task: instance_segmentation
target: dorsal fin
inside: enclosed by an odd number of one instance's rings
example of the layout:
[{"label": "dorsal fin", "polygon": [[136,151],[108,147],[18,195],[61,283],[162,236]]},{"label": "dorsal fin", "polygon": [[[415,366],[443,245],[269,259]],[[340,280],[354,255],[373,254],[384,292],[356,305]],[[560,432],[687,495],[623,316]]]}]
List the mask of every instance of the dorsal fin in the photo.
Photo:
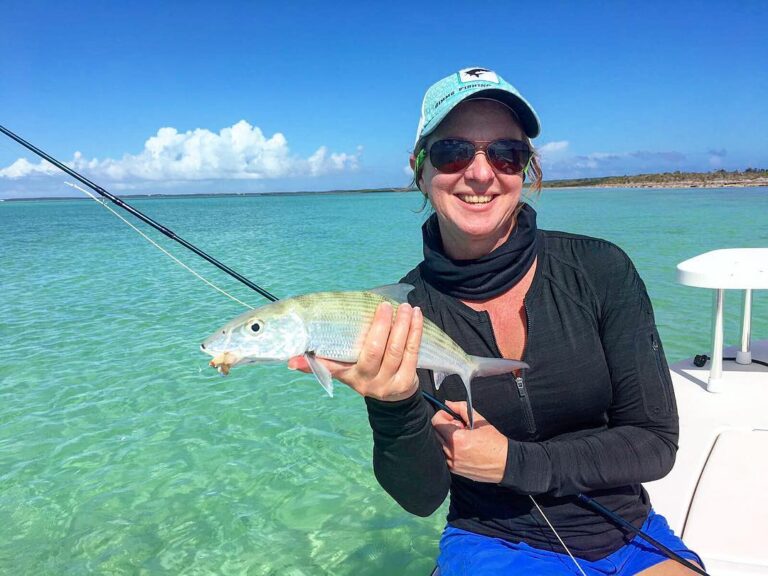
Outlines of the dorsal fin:
[{"label": "dorsal fin", "polygon": [[412,284],[399,283],[397,284],[392,284],[381,286],[368,290],[369,292],[374,293],[389,299],[393,300],[398,303],[404,303],[408,301],[407,296],[414,288]]}]

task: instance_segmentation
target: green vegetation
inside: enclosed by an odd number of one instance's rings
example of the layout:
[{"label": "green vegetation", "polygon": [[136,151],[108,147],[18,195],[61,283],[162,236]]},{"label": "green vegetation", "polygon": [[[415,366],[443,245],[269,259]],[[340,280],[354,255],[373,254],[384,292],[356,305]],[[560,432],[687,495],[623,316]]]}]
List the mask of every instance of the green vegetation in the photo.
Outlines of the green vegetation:
[{"label": "green vegetation", "polygon": [[543,181],[543,187],[661,187],[667,188],[686,187],[717,187],[740,186],[768,186],[768,169],[747,168],[743,171],[730,171],[720,170],[702,173],[681,171],[652,174],[646,174],[562,180],[547,180]]}]

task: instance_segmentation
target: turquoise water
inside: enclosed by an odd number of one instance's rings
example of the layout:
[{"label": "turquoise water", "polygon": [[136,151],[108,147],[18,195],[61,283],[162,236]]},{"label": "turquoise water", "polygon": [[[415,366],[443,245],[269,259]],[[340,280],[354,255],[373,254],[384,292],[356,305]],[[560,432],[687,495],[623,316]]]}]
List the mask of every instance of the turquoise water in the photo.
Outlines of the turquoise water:
[{"label": "turquoise water", "polygon": [[[426,520],[408,516],[380,490],[370,469],[371,441],[363,401],[346,388],[329,400],[311,377],[277,366],[240,368],[224,379],[208,367],[197,346],[207,334],[243,309],[195,279],[93,201],[0,203],[0,560],[0,573],[70,575],[90,574],[427,575],[434,560],[444,509]],[[135,206],[279,296],[323,289],[357,289],[395,281],[420,259],[420,200],[415,194],[385,194],[135,200]],[[687,258],[714,248],[768,246],[768,189],[634,190],[547,190],[537,204],[540,226],[599,236],[615,241],[631,255],[647,284],[670,361],[708,351],[711,302],[709,291],[675,285],[674,265]],[[239,297],[256,306],[259,297],[187,252],[162,240],[163,245]],[[755,294],[753,335],[768,339],[768,298]],[[738,342],[739,297],[728,294],[726,341]]]}]

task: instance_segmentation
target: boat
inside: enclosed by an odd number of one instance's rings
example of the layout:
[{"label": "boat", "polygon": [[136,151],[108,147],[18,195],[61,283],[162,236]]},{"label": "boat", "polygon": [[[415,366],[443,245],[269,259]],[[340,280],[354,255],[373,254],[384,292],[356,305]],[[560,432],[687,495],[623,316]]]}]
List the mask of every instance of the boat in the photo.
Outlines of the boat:
[{"label": "boat", "polygon": [[[713,576],[749,576],[768,575],[768,466],[768,340],[751,339],[752,291],[768,289],[768,248],[734,248],[708,252],[677,264],[677,279],[683,285],[714,290],[712,349],[708,356],[700,355],[671,365],[670,369],[680,417],[679,447],[675,464],[670,474],[660,480],[646,484],[654,509],[665,516],[673,530],[703,559],[707,572]],[[738,290],[743,299],[741,341],[739,346],[724,346],[723,320],[726,292]]]}]

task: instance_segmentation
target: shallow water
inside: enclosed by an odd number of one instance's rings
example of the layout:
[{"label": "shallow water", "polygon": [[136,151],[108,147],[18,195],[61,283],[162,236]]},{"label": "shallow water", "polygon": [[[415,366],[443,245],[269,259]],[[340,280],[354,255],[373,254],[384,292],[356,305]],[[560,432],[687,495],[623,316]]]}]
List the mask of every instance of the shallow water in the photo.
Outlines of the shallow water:
[{"label": "shallow water", "polygon": [[[239,368],[224,380],[208,367],[197,346],[207,334],[243,309],[195,279],[92,200],[0,203],[0,510],[0,574],[248,574],[259,575],[428,574],[433,563],[445,509],[425,520],[407,515],[379,488],[371,470],[371,441],[363,401],[345,388],[330,400],[310,376],[293,373],[280,366]],[[134,200],[132,204],[280,297],[322,289],[358,289],[395,281],[420,259],[420,199],[414,194],[321,195]],[[709,351],[710,291],[676,285],[674,266],[682,260],[714,248],[768,246],[768,189],[714,190],[547,190],[536,204],[540,227],[604,237],[621,245],[634,260],[648,287],[670,361]],[[208,277],[255,306],[261,298],[160,236],[162,244]],[[726,341],[738,342],[740,295],[728,293]],[[764,294],[755,293],[754,337],[768,338],[768,305]]]}]

